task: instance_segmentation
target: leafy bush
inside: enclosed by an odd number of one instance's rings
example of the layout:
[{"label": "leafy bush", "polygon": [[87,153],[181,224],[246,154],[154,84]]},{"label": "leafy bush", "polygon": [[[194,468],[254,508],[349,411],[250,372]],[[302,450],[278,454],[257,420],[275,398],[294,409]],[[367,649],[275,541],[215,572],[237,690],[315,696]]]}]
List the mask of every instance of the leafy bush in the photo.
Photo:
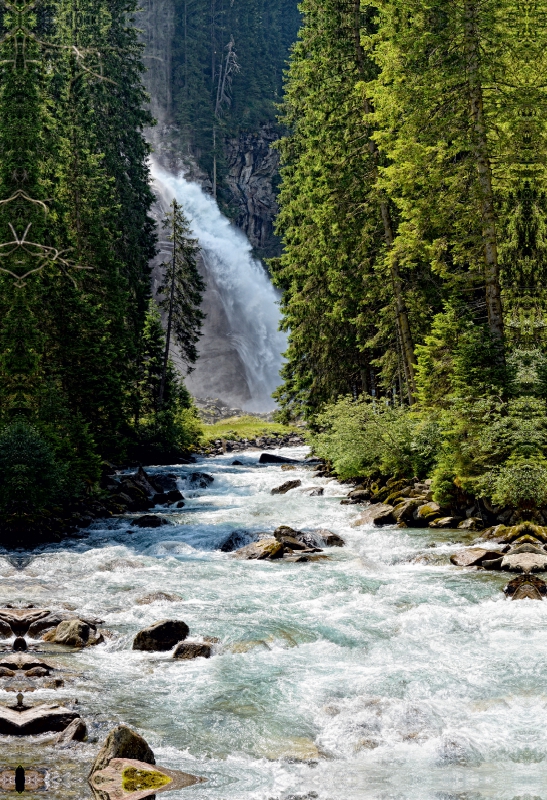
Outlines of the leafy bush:
[{"label": "leafy bush", "polygon": [[436,453],[440,446],[441,431],[434,416],[423,417],[404,408],[390,406],[365,398],[354,399],[347,396],[328,406],[316,419],[314,429],[307,437],[315,453],[330,463],[342,480],[359,476],[387,475],[400,476],[426,476],[433,466]]}]

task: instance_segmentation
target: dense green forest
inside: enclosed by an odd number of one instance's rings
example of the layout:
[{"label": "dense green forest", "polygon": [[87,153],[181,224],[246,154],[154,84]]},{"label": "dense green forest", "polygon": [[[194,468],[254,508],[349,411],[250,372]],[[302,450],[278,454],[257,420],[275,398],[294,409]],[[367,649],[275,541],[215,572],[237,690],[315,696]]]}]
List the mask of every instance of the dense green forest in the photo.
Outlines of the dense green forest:
[{"label": "dense green forest", "polygon": [[547,391],[545,259],[546,251],[546,159],[545,18],[536,4],[501,0],[430,0],[388,0],[374,5],[336,0],[302,0],[303,26],[292,56],[281,120],[290,131],[280,144],[283,165],[278,230],[285,243],[284,255],[271,263],[276,282],[283,290],[284,323],[291,336],[279,399],[286,416],[302,414],[312,422],[314,448],[344,477],[369,475],[432,476],[436,499],[448,504],[458,491],[481,496],[493,503],[511,505],[530,518],[547,502]]},{"label": "dense green forest", "polygon": [[165,339],[157,310],[150,303],[149,261],[156,251],[154,223],[148,213],[152,202],[147,162],[148,148],[141,130],[150,123],[142,81],[141,48],[132,21],[133,3],[113,1],[80,3],[46,1],[3,5],[0,71],[0,338],[2,342],[0,364],[0,507],[2,528],[15,535],[38,534],[50,520],[67,513],[73,503],[93,489],[100,477],[102,459],[125,459],[178,451],[188,430],[195,428],[189,395],[169,364],[162,399],[157,374],[165,376]]},{"label": "dense green forest", "polygon": [[257,131],[264,123],[276,125],[277,103],[281,101],[283,77],[290,48],[296,38],[301,18],[295,0],[175,0],[175,31],[173,41],[172,83],[173,115],[182,143],[186,143],[197,157],[201,167],[212,177],[216,160],[219,187],[225,170],[223,144],[224,138],[237,136],[240,131]]}]

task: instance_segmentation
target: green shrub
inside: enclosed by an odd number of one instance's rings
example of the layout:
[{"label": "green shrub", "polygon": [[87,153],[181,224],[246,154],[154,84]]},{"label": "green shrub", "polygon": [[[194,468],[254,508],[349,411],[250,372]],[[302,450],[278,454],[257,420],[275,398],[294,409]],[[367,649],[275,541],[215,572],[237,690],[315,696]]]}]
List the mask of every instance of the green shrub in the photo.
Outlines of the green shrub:
[{"label": "green shrub", "polygon": [[328,406],[316,419],[313,431],[307,437],[315,453],[330,463],[340,478],[345,479],[360,476],[389,475],[410,477],[416,475],[425,477],[433,466],[436,452],[440,445],[440,427],[433,416],[422,417],[405,408],[388,406],[382,402],[375,402],[369,398],[354,399],[347,396]]}]

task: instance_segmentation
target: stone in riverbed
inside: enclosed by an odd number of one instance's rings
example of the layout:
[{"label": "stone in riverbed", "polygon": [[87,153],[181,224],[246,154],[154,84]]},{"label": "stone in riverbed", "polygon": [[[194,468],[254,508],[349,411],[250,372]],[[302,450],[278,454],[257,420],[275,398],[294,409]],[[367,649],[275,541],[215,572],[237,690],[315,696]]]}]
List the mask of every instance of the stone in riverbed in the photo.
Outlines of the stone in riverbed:
[{"label": "stone in riverbed", "polygon": [[78,718],[79,714],[56,704],[41,704],[33,707],[14,707],[0,706],[0,734],[20,736],[35,735],[51,731],[56,732],[65,730],[74,719]]},{"label": "stone in riverbed", "polygon": [[302,484],[301,480],[294,480],[290,481],[287,481],[278,487],[271,490],[271,494],[274,495],[281,494],[285,494],[291,490],[298,487]]},{"label": "stone in riverbed", "polygon": [[284,546],[274,538],[267,538],[250,544],[234,552],[232,557],[243,560],[272,560],[282,558],[284,551]]},{"label": "stone in riverbed", "polygon": [[505,586],[503,590],[507,598],[514,600],[526,599],[537,600],[543,600],[547,593],[547,584],[541,579],[534,575],[520,575],[512,580]]},{"label": "stone in riverbed", "polygon": [[113,759],[121,758],[134,759],[150,765],[155,765],[155,758],[153,752],[143,737],[133,731],[124,725],[119,725],[110,732],[104,742],[96,758],[90,773],[90,777],[97,771],[105,769]]},{"label": "stone in riverbed", "polygon": [[103,641],[101,636],[96,637],[89,624],[79,619],[63,620],[54,630],[50,631],[43,636],[43,640],[49,642],[74,647],[81,648],[90,645],[97,644]]},{"label": "stone in riverbed", "polygon": [[166,651],[170,650],[179,642],[185,639],[189,633],[189,628],[182,620],[162,620],[138,632],[134,639],[132,649],[136,650],[152,652],[157,651]]},{"label": "stone in riverbed", "polygon": [[469,548],[453,554],[450,558],[452,564],[462,567],[477,566],[481,565],[484,560],[496,559],[502,556],[502,553],[482,548]]},{"label": "stone in riverbed", "polygon": [[501,569],[510,571],[528,573],[543,571],[547,570],[547,553],[540,555],[533,553],[525,553],[510,553],[504,556],[501,562]]},{"label": "stone in riverbed", "polygon": [[434,519],[428,523],[428,527],[434,529],[456,529],[461,521],[462,523],[462,518],[454,516],[449,516],[447,517],[440,517]]},{"label": "stone in riverbed", "polygon": [[320,548],[314,546],[310,548],[307,544],[294,537],[286,535],[282,533],[275,532],[273,537],[287,548],[298,551],[303,550],[311,552],[320,552]]},{"label": "stone in riverbed", "polygon": [[170,525],[169,521],[163,517],[156,515],[144,515],[136,519],[130,524],[135,527],[146,528],[157,528],[163,526]]},{"label": "stone in riverbed", "polygon": [[480,518],[474,517],[470,517],[458,524],[457,529],[460,530],[479,531],[484,529],[484,524]]},{"label": "stone in riverbed", "polygon": [[441,517],[440,506],[434,502],[429,502],[422,505],[415,509],[413,516],[415,521],[421,524],[426,525],[438,518]]},{"label": "stone in riverbed", "polygon": [[234,530],[222,544],[220,547],[220,552],[232,552],[241,548],[248,544],[251,536],[246,530]]},{"label": "stone in riverbed", "polygon": [[353,522],[352,527],[357,527],[362,525],[371,524],[379,526],[395,524],[396,520],[393,513],[394,509],[393,506],[378,503],[371,506],[361,513],[357,519]]},{"label": "stone in riverbed", "polygon": [[262,453],[259,459],[258,464],[297,464],[302,463],[297,460],[282,456],[277,455],[272,453]]},{"label": "stone in riverbed", "polygon": [[208,474],[200,472],[195,472],[189,474],[186,479],[189,486],[193,489],[205,489],[214,482],[214,477]]},{"label": "stone in riverbed", "polygon": [[344,541],[341,537],[327,529],[317,529],[314,533],[321,538],[324,544],[329,547],[341,547],[345,545]]},{"label": "stone in riverbed", "polygon": [[177,602],[184,599],[182,596],[175,593],[168,593],[161,591],[156,591],[143,596],[135,601],[137,605],[148,605],[157,602]]},{"label": "stone in riverbed", "polygon": [[87,727],[83,719],[77,718],[72,721],[69,726],[56,737],[54,744],[59,745],[68,745],[74,742],[81,742],[85,740],[87,736]]},{"label": "stone in riverbed", "polygon": [[181,642],[176,648],[172,657],[178,660],[189,660],[202,657],[203,658],[210,658],[212,653],[212,647],[210,643]]}]

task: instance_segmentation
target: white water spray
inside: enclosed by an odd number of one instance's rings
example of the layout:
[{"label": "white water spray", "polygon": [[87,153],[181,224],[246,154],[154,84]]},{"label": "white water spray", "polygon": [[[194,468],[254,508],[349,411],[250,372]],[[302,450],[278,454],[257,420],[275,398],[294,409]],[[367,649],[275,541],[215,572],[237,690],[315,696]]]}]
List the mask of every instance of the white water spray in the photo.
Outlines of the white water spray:
[{"label": "white water spray", "polygon": [[286,346],[286,335],[278,330],[280,318],[278,296],[261,264],[252,257],[252,248],[247,238],[222,215],[215,200],[204,192],[198,183],[188,181],[183,175],[175,176],[151,161],[151,172],[157,193],[166,205],[175,197],[182,205],[201,248],[206,269],[216,285],[229,327],[227,334],[243,365],[250,398],[243,406],[252,411],[268,411],[275,407],[271,395],[280,382],[279,371],[282,364],[282,353]]}]

